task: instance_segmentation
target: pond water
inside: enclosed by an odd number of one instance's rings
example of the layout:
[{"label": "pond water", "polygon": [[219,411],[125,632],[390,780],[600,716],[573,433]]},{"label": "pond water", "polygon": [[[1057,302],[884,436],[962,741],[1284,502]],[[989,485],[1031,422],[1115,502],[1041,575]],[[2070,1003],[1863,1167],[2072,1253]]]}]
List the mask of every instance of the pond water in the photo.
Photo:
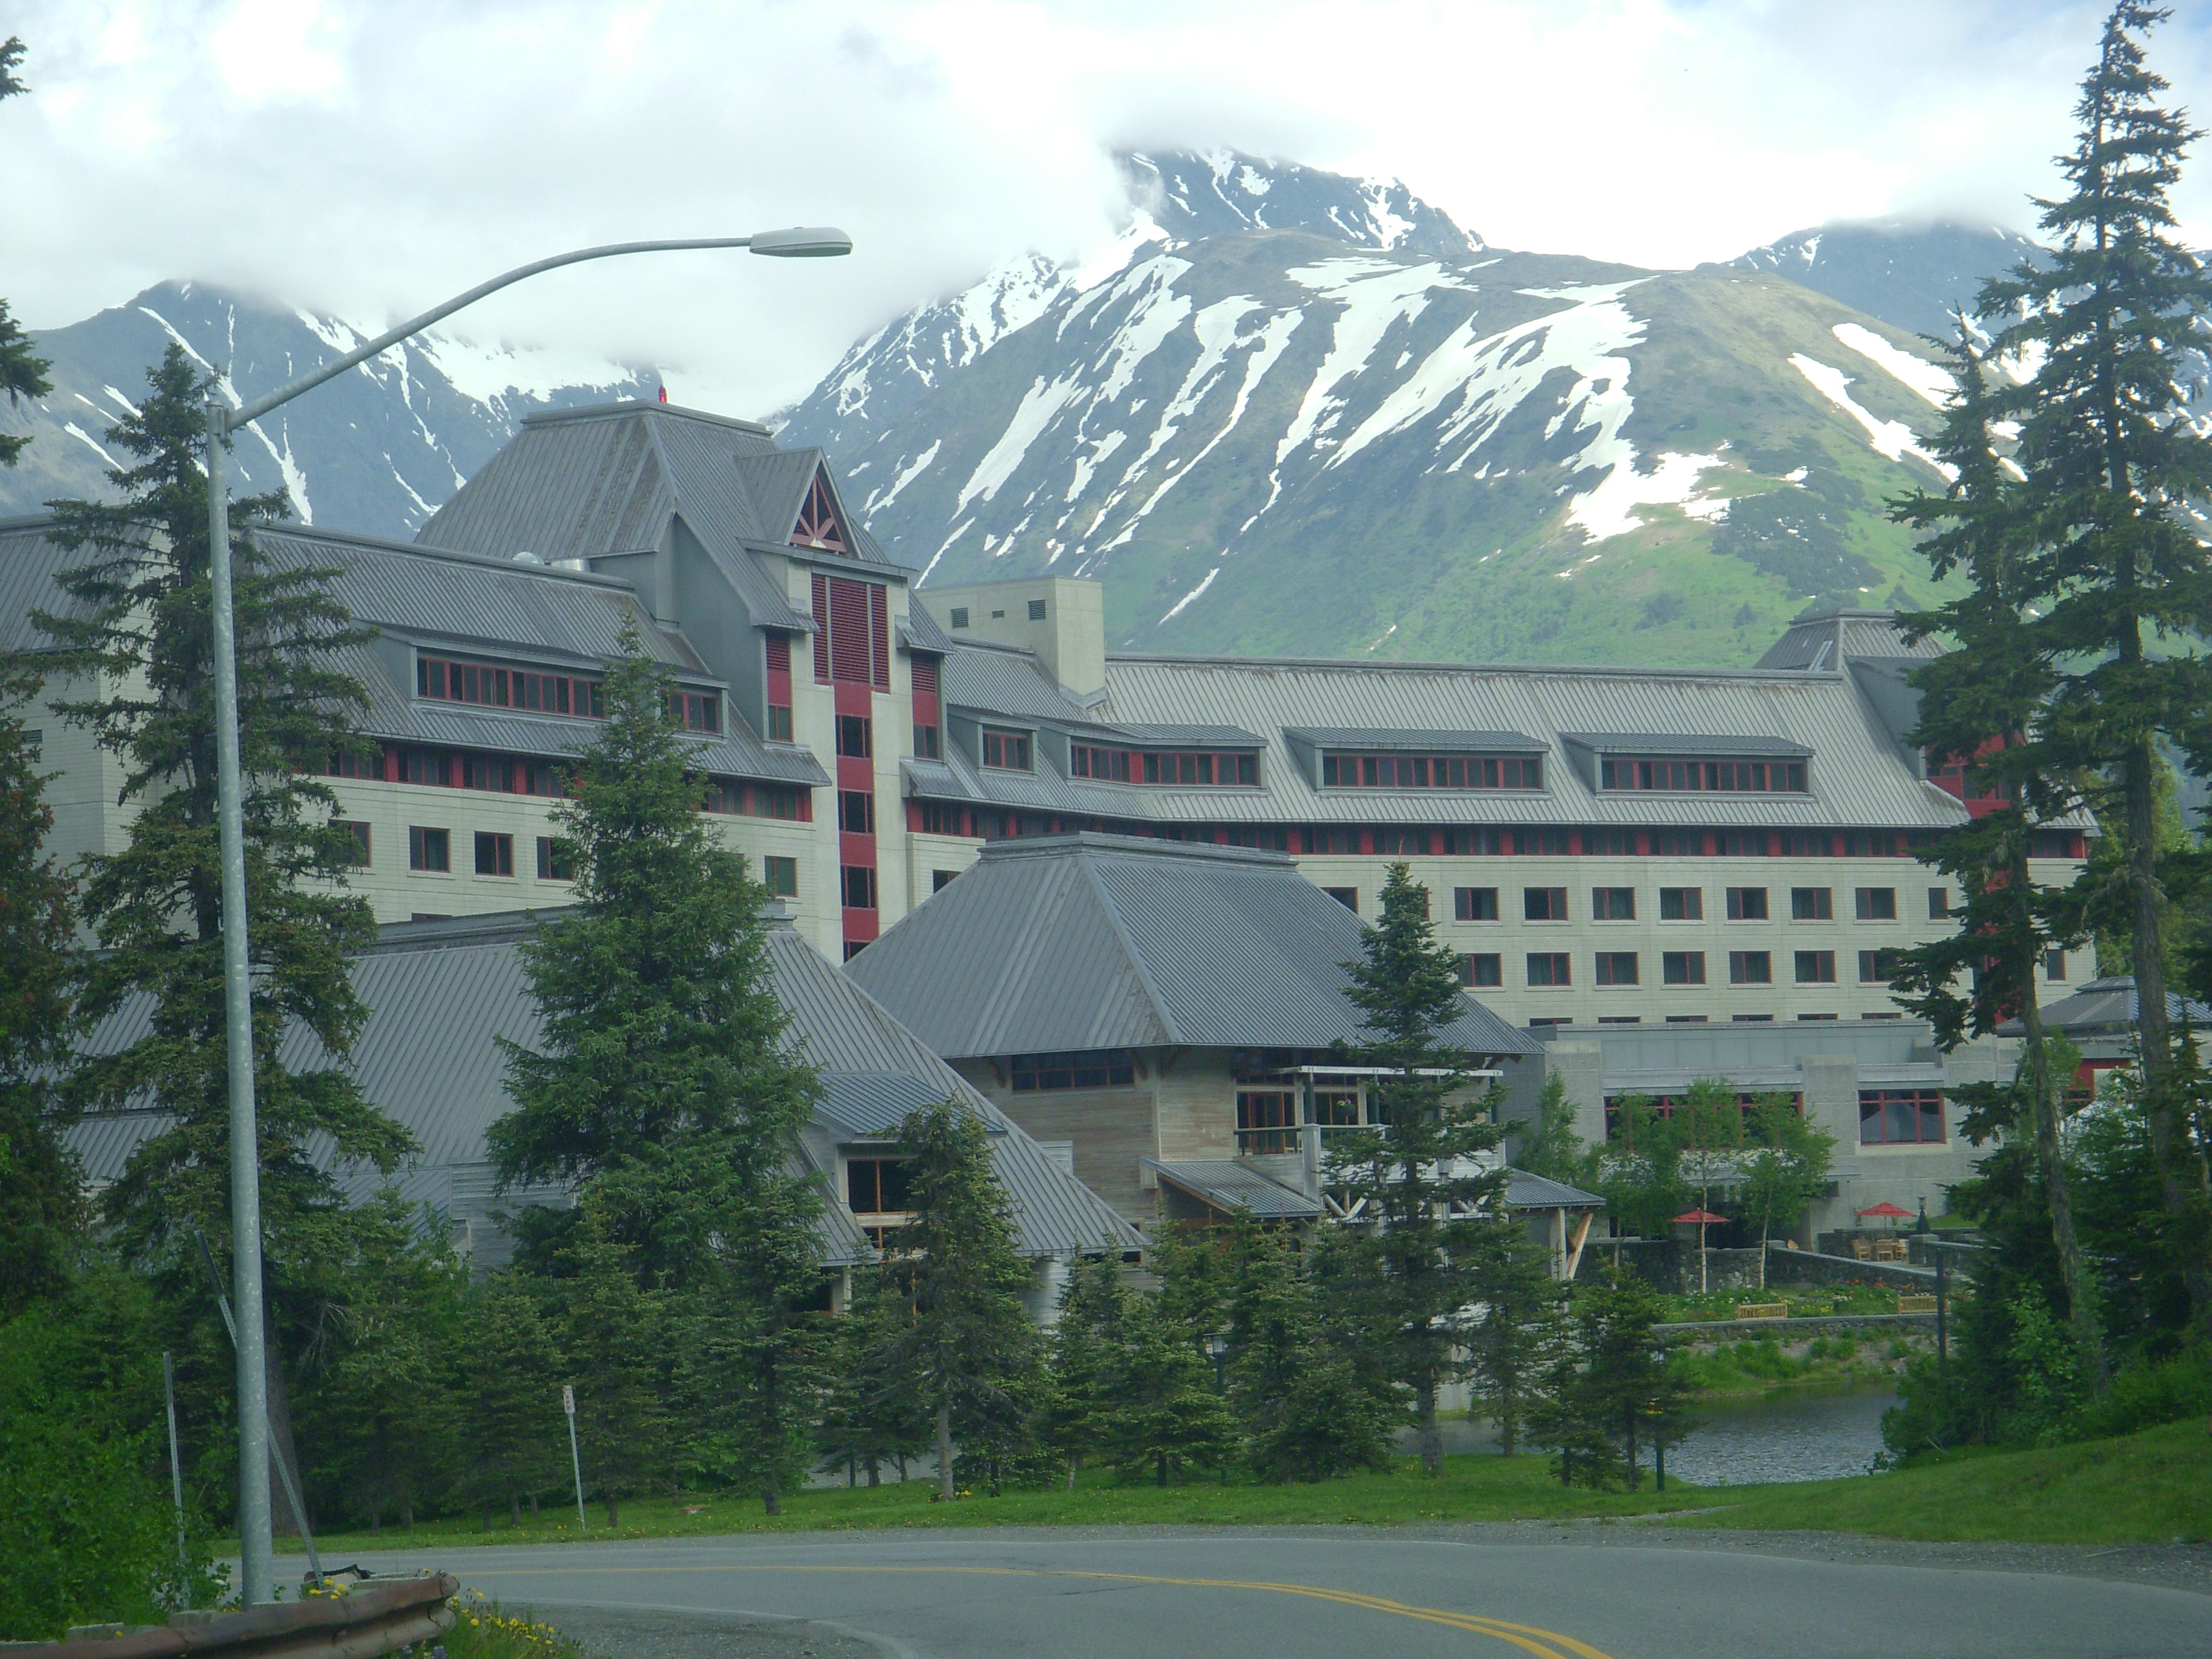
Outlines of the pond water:
[{"label": "pond water", "polygon": [[1883,1448],[1880,1427],[1882,1413],[1899,1401],[1893,1388],[1884,1384],[1842,1391],[1775,1390],[1763,1395],[1696,1402],[1689,1410],[1694,1427],[1667,1449],[1668,1474],[1700,1486],[1831,1479],[1863,1474]]}]

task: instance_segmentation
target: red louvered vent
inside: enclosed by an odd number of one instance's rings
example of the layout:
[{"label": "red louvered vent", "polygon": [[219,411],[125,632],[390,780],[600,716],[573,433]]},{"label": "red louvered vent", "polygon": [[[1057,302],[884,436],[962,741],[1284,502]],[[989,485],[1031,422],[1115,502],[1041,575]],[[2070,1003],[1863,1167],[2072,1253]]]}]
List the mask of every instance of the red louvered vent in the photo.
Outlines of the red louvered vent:
[{"label": "red louvered vent", "polygon": [[887,589],[880,585],[868,585],[871,653],[870,665],[872,684],[878,690],[887,690],[890,688],[890,646]]},{"label": "red louvered vent", "polygon": [[830,643],[831,678],[837,681],[867,684],[871,680],[870,608],[867,586],[832,578],[830,581]]},{"label": "red louvered vent", "polygon": [[916,696],[937,696],[939,689],[939,664],[934,658],[916,656],[912,661],[911,674],[913,690]]},{"label": "red louvered vent", "polygon": [[790,641],[788,636],[779,633],[769,633],[766,639],[766,666],[769,672],[788,673],[791,669]]},{"label": "red louvered vent", "polygon": [[817,629],[812,653],[815,678],[818,683],[828,684],[831,678],[831,628],[828,577],[817,574],[812,576],[812,612]]}]

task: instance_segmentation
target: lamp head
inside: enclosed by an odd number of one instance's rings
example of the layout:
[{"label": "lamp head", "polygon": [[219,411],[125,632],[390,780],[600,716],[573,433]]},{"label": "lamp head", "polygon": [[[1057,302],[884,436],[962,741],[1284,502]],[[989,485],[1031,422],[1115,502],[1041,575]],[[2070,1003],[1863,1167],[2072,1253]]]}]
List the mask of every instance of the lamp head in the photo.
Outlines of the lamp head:
[{"label": "lamp head", "polygon": [[795,228],[756,234],[749,241],[752,253],[777,258],[814,258],[837,257],[849,254],[854,247],[849,235],[834,228]]}]

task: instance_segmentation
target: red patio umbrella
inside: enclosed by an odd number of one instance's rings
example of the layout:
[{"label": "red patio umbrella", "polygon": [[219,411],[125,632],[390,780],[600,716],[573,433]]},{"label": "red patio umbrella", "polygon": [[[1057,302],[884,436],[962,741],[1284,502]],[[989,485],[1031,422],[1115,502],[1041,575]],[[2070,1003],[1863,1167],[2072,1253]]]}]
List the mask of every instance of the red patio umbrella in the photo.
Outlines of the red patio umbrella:
[{"label": "red patio umbrella", "polygon": [[1705,1238],[1705,1229],[1708,1224],[1725,1224],[1729,1218],[1698,1206],[1673,1218],[1674,1223],[1680,1224],[1696,1224],[1698,1230],[1700,1270],[1700,1293],[1704,1293],[1709,1287]]},{"label": "red patio umbrella", "polygon": [[1856,1216],[1862,1219],[1870,1217],[1882,1218],[1889,1220],[1893,1230],[1897,1219],[1910,1218],[1913,1212],[1886,1200],[1876,1205],[1856,1212]]}]

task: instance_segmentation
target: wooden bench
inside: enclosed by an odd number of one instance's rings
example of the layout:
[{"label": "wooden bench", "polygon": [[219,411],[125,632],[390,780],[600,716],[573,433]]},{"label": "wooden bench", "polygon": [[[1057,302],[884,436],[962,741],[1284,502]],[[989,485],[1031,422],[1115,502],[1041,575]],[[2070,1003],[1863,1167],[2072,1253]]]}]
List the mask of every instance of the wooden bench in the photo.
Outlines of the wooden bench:
[{"label": "wooden bench", "polygon": [[1737,1304],[1735,1310],[1735,1318],[1740,1320],[1786,1319],[1789,1315],[1789,1304],[1781,1303],[1748,1303]]},{"label": "wooden bench", "polygon": [[1916,1294],[1900,1293],[1897,1299],[1898,1304],[1897,1311],[1900,1314],[1932,1314],[1938,1311],[1938,1299],[1934,1294]]}]

